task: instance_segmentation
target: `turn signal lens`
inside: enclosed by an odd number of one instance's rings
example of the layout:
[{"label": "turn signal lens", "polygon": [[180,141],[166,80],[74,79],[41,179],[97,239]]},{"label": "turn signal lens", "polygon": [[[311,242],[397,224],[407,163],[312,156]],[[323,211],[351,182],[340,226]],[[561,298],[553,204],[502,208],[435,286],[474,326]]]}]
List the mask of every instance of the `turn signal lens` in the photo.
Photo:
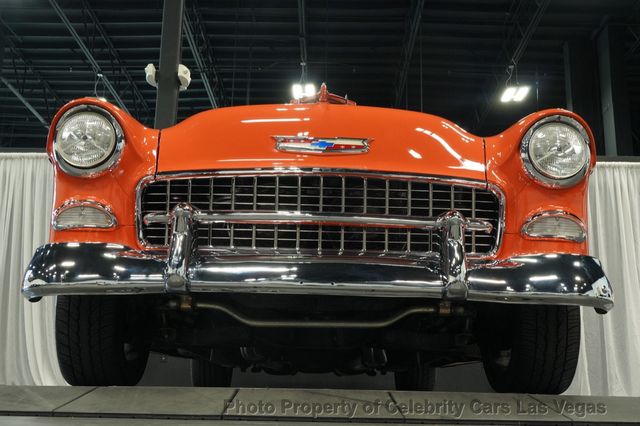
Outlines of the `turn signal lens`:
[{"label": "turn signal lens", "polygon": [[81,204],[82,205],[69,206],[61,208],[58,212],[54,213],[53,226],[55,230],[61,230],[79,228],[109,228],[116,225],[116,221],[114,216],[102,206]]},{"label": "turn signal lens", "polygon": [[540,238],[553,238],[564,239],[577,242],[583,242],[586,238],[586,232],[582,223],[577,217],[564,213],[542,213],[529,220],[523,227],[523,233],[529,237]]}]

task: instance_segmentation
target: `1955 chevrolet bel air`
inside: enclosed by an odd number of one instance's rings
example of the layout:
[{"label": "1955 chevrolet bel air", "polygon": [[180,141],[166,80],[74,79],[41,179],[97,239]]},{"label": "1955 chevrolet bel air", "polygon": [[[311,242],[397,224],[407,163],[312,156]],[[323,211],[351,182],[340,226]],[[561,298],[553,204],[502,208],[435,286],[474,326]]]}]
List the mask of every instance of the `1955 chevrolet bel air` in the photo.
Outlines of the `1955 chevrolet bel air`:
[{"label": "1955 chevrolet bel air", "polygon": [[595,163],[594,137],[583,119],[568,110],[554,109],[533,113],[499,135],[481,138],[440,117],[410,111],[360,106],[327,92],[325,85],[316,96],[287,104],[232,107],[203,112],[165,130],[148,129],[114,105],[91,97],[65,104],[51,123],[47,149],[56,174],[50,242],[37,249],[24,277],[23,294],[31,301],[57,294],[56,331],[58,360],[65,379],[72,385],[131,385],[140,380],[150,350],[193,359],[193,382],[203,386],[229,386],[234,368],[280,374],[301,372],[394,373],[397,389],[428,390],[433,386],[435,367],[481,360],[493,389],[504,392],[561,393],[571,384],[578,358],[580,334],[580,306],[592,307],[602,314],[613,307],[612,290],[599,261],[587,254],[587,179]]}]

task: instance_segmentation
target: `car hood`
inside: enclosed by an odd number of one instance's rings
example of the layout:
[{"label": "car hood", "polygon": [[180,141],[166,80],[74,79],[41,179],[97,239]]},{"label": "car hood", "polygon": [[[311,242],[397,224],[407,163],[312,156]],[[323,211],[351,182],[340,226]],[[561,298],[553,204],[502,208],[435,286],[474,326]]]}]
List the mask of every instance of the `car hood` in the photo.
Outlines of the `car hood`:
[{"label": "car hood", "polygon": [[[161,131],[157,173],[193,171],[268,168],[315,168],[361,170],[457,177],[462,179],[485,180],[484,144],[482,138],[471,134],[449,121],[436,116],[403,110],[323,103],[303,104],[264,105],[223,108],[200,113],[172,127]],[[274,136],[306,136],[318,138],[331,138],[336,137],[369,139],[369,151],[360,153],[320,153],[286,152],[277,150]]]}]

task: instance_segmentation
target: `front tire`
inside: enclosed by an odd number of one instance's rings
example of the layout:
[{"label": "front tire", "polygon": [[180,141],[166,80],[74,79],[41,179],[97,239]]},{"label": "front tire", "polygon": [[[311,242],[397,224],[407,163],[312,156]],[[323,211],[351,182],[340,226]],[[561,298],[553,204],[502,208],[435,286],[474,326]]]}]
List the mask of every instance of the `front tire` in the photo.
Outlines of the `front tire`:
[{"label": "front tire", "polygon": [[505,305],[500,307],[492,306],[480,314],[480,344],[486,376],[493,389],[498,392],[550,394],[559,394],[565,391],[572,382],[578,361],[580,342],[580,311],[578,307],[570,306]]},{"label": "front tire", "polygon": [[141,333],[142,325],[148,322],[148,318],[137,319],[133,316],[146,311],[135,304],[137,299],[126,296],[58,296],[56,311],[56,343],[59,365],[63,376],[69,384],[81,386],[124,386],[137,384],[144,372],[149,354],[149,346],[143,333]]}]

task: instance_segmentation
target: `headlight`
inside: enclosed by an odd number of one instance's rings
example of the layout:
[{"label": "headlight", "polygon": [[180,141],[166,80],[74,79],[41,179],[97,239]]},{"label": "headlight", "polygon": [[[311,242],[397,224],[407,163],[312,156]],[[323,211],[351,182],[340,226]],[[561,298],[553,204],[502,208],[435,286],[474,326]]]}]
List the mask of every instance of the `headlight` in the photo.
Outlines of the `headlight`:
[{"label": "headlight", "polygon": [[521,156],[527,173],[533,178],[544,185],[554,187],[565,187],[573,185],[583,178],[587,172],[590,160],[589,140],[586,130],[575,120],[569,117],[557,115],[542,119],[533,125],[524,136],[521,147]]},{"label": "headlight", "polygon": [[83,105],[73,108],[66,112],[60,120],[56,128],[54,143],[54,153],[60,167],[67,173],[78,176],[94,175],[107,169],[118,161],[123,144],[123,133],[120,126],[112,115],[102,108],[89,105]]}]

